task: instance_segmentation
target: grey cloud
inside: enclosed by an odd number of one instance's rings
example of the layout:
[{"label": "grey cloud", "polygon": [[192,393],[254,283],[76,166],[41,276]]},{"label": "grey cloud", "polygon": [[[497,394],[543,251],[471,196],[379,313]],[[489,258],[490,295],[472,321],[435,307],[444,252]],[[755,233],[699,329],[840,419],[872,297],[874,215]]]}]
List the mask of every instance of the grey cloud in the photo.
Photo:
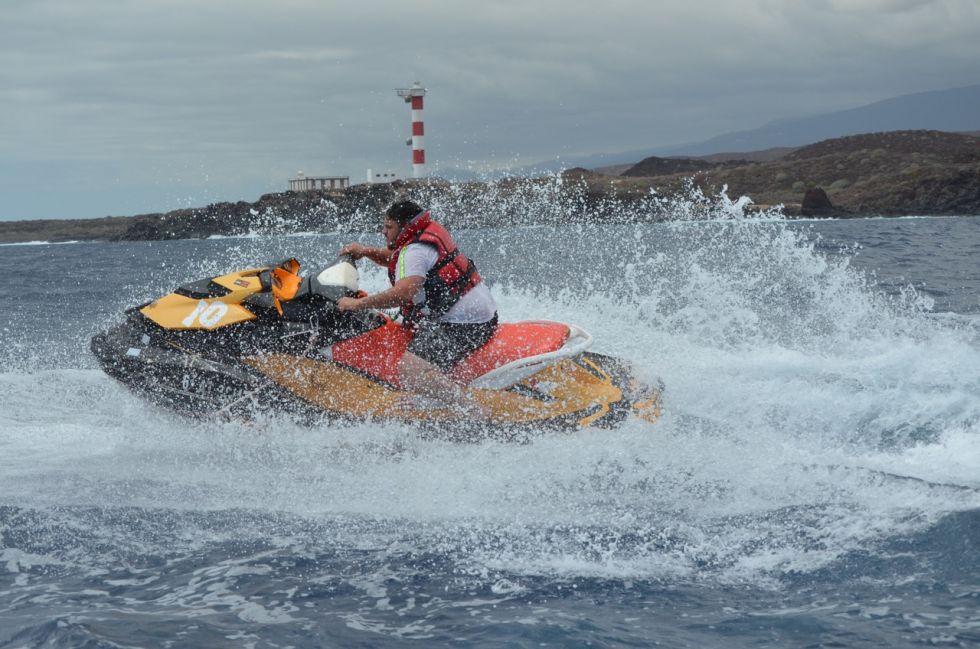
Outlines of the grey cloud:
[{"label": "grey cloud", "polygon": [[32,175],[17,170],[42,165],[68,175],[97,164],[111,169],[132,192],[126,203],[116,185],[105,190],[105,206],[88,205],[85,214],[126,213],[142,187],[180,185],[189,193],[217,198],[242,198],[243,187],[254,187],[252,195],[283,187],[285,176],[301,168],[311,173],[347,173],[358,179],[367,167],[408,170],[408,110],[392,89],[418,79],[431,90],[426,102],[427,154],[432,163],[469,160],[489,164],[675,144],[760,125],[773,119],[851,107],[901,93],[977,83],[975,60],[980,60],[980,18],[975,0],[819,2],[692,0],[686,3],[545,1],[323,3],[317,0],[283,2],[214,0],[208,3],[172,0],[5,1],[0,14],[0,167],[22,176],[0,188],[21,205],[0,214],[9,219],[27,209]]}]

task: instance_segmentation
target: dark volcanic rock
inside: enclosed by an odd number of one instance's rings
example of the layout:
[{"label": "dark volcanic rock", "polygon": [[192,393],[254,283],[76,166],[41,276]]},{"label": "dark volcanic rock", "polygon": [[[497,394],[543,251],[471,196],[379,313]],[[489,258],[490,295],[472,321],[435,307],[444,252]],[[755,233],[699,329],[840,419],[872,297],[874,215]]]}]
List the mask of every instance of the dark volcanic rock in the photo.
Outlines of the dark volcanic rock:
[{"label": "dark volcanic rock", "polygon": [[648,177],[682,173],[691,173],[716,167],[719,164],[702,159],[694,158],[663,158],[652,156],[641,161],[620,175],[630,177]]},{"label": "dark volcanic rock", "polygon": [[131,223],[126,230],[109,238],[116,240],[157,240],[183,238],[204,238],[215,235],[266,234],[287,234],[299,232],[327,232],[342,229],[355,229],[376,221],[378,215],[394,198],[402,187],[399,183],[358,185],[343,191],[319,190],[265,194],[254,203],[241,201],[234,203],[224,202],[211,204],[202,208],[184,209],[161,214],[139,215],[130,219]]},{"label": "dark volcanic rock", "polygon": [[592,179],[601,178],[603,174],[580,167],[575,167],[562,171],[561,174],[562,178],[574,180]]},{"label": "dark volcanic rock", "polygon": [[40,220],[0,221],[0,243],[19,243],[36,241],[63,242],[78,240],[107,240],[117,237],[131,227],[134,217],[105,217],[89,219],[62,220],[46,219]]},{"label": "dark volcanic rock", "polygon": [[828,216],[834,214],[834,208],[825,191],[819,187],[815,187],[806,190],[802,200],[801,209],[801,214],[805,216]]}]

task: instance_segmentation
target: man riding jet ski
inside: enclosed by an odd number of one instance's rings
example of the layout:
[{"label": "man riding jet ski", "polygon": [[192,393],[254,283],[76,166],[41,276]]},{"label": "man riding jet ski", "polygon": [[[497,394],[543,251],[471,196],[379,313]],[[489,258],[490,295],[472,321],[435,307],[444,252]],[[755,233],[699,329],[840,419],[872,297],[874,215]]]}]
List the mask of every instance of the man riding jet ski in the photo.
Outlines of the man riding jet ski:
[{"label": "man riding jet ski", "polygon": [[382,230],[387,246],[383,248],[370,247],[357,243],[348,244],[340,251],[357,259],[366,257],[379,265],[387,267],[391,288],[373,295],[358,298],[344,297],[337,301],[338,309],[345,311],[398,307],[401,311],[403,325],[412,332],[408,348],[398,362],[398,380],[404,388],[458,408],[468,416],[478,418],[487,416],[479,402],[471,397],[449,374],[453,367],[489,341],[496,330],[498,322],[496,304],[472,261],[461,252],[446,229],[413,201],[398,201],[388,208],[384,217]]},{"label": "man riding jet ski", "polygon": [[661,386],[640,385],[623,361],[587,351],[593,337],[575,325],[542,320],[497,324],[488,341],[444,372],[451,385],[466,387],[463,408],[406,385],[402,361],[412,343],[412,330],[379,310],[353,308],[347,299],[362,300],[369,296],[358,289],[358,272],[349,257],[304,277],[295,258],[274,266],[242,270],[185,284],[157,300],[126,310],[126,321],[92,338],[91,349],[106,372],[137,394],[186,416],[248,419],[267,413],[286,413],[314,422],[324,418],[393,420],[431,424],[440,432],[477,418],[486,420],[485,434],[506,437],[514,430],[616,425],[632,414],[653,422],[659,415]]}]

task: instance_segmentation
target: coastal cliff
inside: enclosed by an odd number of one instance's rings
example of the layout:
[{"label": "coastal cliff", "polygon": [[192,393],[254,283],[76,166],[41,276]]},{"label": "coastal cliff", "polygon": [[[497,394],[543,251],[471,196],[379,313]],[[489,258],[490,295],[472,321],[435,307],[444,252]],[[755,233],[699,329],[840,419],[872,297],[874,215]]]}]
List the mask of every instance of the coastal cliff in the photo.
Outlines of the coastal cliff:
[{"label": "coastal cliff", "polygon": [[[567,170],[560,178],[509,179],[488,183],[451,183],[439,180],[356,185],[346,189],[265,194],[254,202],[219,203],[164,213],[94,219],[0,222],[0,243],[84,240],[148,240],[304,232],[354,231],[376,228],[381,210],[398,196],[410,195],[427,205],[440,205],[442,218],[452,225],[474,227],[499,225],[618,221],[622,214],[641,214],[653,221],[669,218],[669,200],[651,201],[651,196],[666,198],[688,194],[693,187],[712,197],[726,187],[729,197],[750,196],[757,207],[782,205],[787,216],[946,215],[980,215],[980,136],[934,131],[896,131],[831,139],[803,147],[760,154],[713,155],[700,158],[646,158],[617,175],[582,169]],[[547,192],[551,209],[529,214],[521,207],[529,203],[521,198],[539,196]]]},{"label": "coastal cliff", "polygon": [[623,175],[668,191],[676,190],[693,174],[696,184],[706,193],[715,193],[727,184],[730,196],[748,195],[758,204],[783,204],[789,213],[808,212],[803,198],[812,188],[822,188],[834,209],[821,209],[821,214],[841,216],[874,214],[886,216],[909,215],[980,214],[980,139],[976,135],[930,131],[897,131],[858,135],[827,140],[788,151],[775,159],[762,162],[739,160],[712,161],[711,157],[670,161],[688,165],[688,169],[650,174],[649,170],[663,167],[663,159],[645,160],[625,171]]}]

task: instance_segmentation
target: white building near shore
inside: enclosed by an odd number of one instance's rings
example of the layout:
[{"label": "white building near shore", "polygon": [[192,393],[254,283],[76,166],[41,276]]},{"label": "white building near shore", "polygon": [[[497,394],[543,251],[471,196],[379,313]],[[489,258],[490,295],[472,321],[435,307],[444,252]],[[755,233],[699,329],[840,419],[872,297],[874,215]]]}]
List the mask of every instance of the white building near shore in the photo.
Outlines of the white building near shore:
[{"label": "white building near shore", "polygon": [[296,191],[327,190],[344,190],[350,185],[348,176],[334,176],[312,177],[305,176],[302,172],[298,172],[297,177],[289,180],[289,191]]}]

